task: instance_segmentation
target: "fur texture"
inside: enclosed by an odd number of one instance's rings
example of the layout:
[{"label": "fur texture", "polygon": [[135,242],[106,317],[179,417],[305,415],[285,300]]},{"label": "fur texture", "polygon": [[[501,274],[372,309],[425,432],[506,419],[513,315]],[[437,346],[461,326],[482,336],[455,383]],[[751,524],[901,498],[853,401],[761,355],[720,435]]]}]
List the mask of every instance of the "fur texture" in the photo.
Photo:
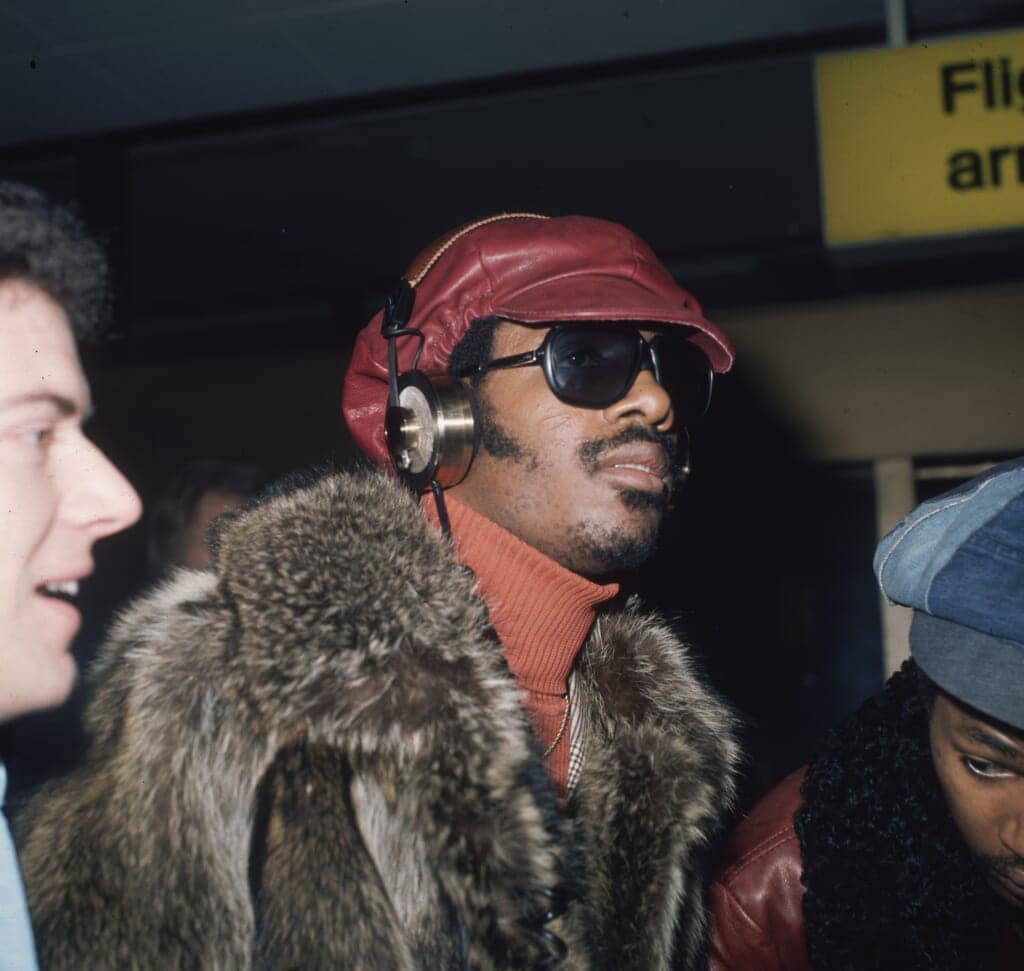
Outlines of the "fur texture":
[{"label": "fur texture", "polygon": [[590,730],[582,782],[567,803],[559,806],[468,571],[456,563],[445,540],[426,525],[411,498],[375,474],[335,475],[234,515],[219,527],[215,573],[181,572],[121,617],[94,672],[95,694],[87,716],[93,744],[83,767],[42,791],[26,811],[22,863],[42,960],[46,968],[524,968],[541,966],[551,947],[541,932],[548,892],[560,885],[569,897],[568,912],[546,926],[569,946],[565,969],[662,969],[696,964],[705,927],[697,860],[730,801],[737,752],[730,715],[698,682],[684,648],[661,623],[642,616],[635,605],[599,620],[577,663],[578,699]]}]

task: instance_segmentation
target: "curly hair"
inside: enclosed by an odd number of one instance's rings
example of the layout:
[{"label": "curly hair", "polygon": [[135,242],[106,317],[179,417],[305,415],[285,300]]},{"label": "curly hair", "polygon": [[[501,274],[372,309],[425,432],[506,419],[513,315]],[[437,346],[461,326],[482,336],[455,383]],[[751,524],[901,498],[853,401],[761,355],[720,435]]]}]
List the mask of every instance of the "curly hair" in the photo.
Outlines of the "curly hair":
[{"label": "curly hair", "polygon": [[487,374],[476,370],[489,362],[493,352],[493,344],[496,331],[502,320],[498,315],[474,319],[465,333],[453,349],[449,357],[447,368],[449,375],[468,375],[468,379],[473,387],[478,387]]},{"label": "curly hair", "polygon": [[105,253],[73,209],[52,203],[39,191],[19,183],[0,180],[0,281],[20,280],[30,283],[49,296],[64,310],[76,339],[95,339],[109,307],[109,270]]},{"label": "curly hair", "polygon": [[1005,915],[958,830],[944,798],[933,765],[929,741],[930,717],[938,689],[910,660],[889,681],[884,690],[831,732],[820,754],[810,763],[802,788],[805,802],[794,818],[803,858],[804,914],[811,965],[835,971],[874,968],[925,969],[929,970],[986,968],[1004,927]]}]

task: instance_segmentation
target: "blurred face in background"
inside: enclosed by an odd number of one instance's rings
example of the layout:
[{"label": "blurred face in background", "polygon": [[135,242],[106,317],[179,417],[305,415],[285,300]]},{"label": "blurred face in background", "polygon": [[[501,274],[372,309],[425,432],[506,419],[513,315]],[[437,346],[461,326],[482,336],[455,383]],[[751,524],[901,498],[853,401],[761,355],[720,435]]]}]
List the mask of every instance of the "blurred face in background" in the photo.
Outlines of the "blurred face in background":
[{"label": "blurred face in background", "polygon": [[0,283],[0,721],[63,702],[72,688],[76,671],[69,649],[81,619],[74,602],[79,583],[93,571],[91,549],[95,541],[135,523],[141,512],[140,500],[129,484],[82,432],[82,423],[91,410],[90,395],[65,313],[53,300],[27,282],[3,279]]},{"label": "blurred face in background", "polygon": [[210,528],[215,519],[221,515],[235,510],[244,504],[246,498],[240,494],[215,489],[211,489],[202,493],[195,505],[177,564],[190,568],[205,569],[211,567],[211,554],[208,542]]}]

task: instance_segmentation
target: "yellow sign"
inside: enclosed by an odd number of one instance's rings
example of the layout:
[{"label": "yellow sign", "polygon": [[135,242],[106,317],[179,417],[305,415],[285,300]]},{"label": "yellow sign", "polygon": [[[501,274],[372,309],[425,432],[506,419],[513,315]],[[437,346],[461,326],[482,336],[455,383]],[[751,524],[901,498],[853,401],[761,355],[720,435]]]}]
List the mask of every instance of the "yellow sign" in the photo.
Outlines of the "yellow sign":
[{"label": "yellow sign", "polygon": [[920,43],[913,47],[818,57],[816,64],[818,114],[825,236],[829,244],[852,244],[913,237],[1024,227],[1024,30],[947,41]]}]

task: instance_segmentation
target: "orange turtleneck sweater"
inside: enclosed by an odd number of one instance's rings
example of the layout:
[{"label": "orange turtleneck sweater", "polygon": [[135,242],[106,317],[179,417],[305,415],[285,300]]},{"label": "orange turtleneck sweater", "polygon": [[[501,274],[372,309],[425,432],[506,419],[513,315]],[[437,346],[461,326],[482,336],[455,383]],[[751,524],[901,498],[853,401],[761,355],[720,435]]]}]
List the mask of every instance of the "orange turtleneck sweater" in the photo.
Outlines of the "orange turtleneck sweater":
[{"label": "orange turtleneck sweater", "polygon": [[[548,770],[561,794],[567,790],[570,740],[567,710],[568,679],[578,653],[594,621],[597,606],[618,594],[618,584],[599,585],[565,568],[482,515],[447,494],[446,501],[456,558],[475,573],[477,592],[487,606],[491,623],[501,642],[506,661],[520,691],[524,706],[529,711],[534,731],[545,751],[558,739],[547,759]],[[425,517],[436,526],[438,522],[434,499],[425,495],[422,505]]]}]

